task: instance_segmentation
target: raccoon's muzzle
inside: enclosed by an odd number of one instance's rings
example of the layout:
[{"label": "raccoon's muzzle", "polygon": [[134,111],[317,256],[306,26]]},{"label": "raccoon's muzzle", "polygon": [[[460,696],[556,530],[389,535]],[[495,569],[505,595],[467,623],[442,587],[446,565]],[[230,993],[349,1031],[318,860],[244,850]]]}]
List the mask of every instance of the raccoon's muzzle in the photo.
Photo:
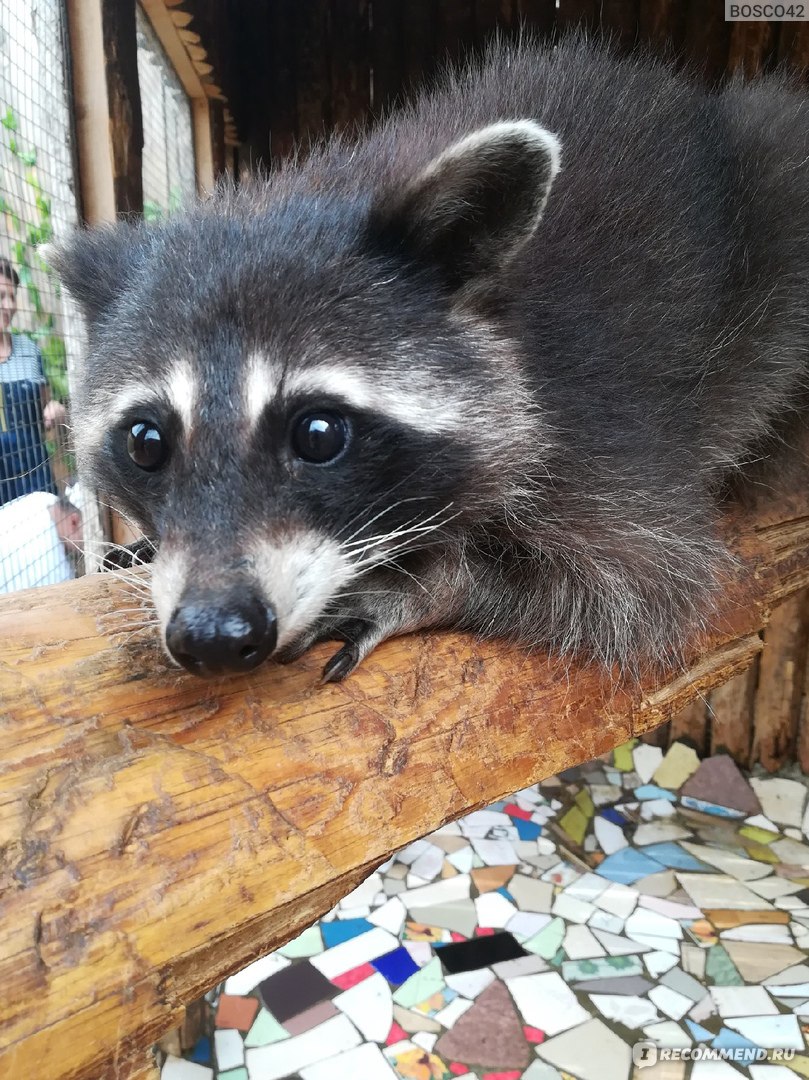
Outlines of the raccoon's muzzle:
[{"label": "raccoon's muzzle", "polygon": [[205,677],[250,671],[264,661],[274,651],[277,641],[277,624],[275,613],[247,586],[239,585],[224,595],[219,591],[192,589],[186,592],[172,614],[166,629],[166,645],[172,657],[182,666],[194,674]]}]

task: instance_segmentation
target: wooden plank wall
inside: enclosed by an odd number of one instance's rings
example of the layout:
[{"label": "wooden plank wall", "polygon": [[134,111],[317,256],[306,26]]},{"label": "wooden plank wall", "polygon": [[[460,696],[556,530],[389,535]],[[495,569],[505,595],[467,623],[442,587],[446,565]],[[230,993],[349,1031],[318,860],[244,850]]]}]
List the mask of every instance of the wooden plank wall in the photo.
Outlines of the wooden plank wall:
[{"label": "wooden plank wall", "polygon": [[[244,142],[246,165],[268,164],[289,153],[293,146],[337,128],[363,123],[390,107],[412,87],[430,78],[440,64],[481,49],[494,32],[516,36],[523,26],[544,37],[555,31],[579,26],[612,34],[623,50],[644,43],[695,69],[711,84],[738,70],[749,76],[785,61],[805,74],[809,71],[809,23],[725,23],[721,0],[559,0],[558,9],[555,0],[271,0],[224,0],[213,6],[232,38],[221,61]],[[799,595],[784,605],[773,617],[760,661],[752,669],[691,707],[649,738],[664,742],[672,738],[689,738],[702,751],[728,750],[745,766],[758,761],[771,770],[795,759],[809,772],[809,595]],[[208,11],[212,18],[212,0],[190,0]]]},{"label": "wooden plank wall", "polygon": [[245,148],[253,164],[286,155],[295,143],[355,123],[362,123],[387,108],[411,88],[433,75],[440,64],[480,49],[495,32],[514,37],[524,27],[542,36],[577,26],[610,33],[624,50],[642,42],[673,54],[713,82],[738,69],[750,75],[784,60],[803,70],[809,67],[809,24],[725,23],[721,0],[560,0],[558,9],[554,0],[283,0],[247,5],[236,0],[226,0],[231,24],[240,24],[234,50],[242,57],[243,129]]}]

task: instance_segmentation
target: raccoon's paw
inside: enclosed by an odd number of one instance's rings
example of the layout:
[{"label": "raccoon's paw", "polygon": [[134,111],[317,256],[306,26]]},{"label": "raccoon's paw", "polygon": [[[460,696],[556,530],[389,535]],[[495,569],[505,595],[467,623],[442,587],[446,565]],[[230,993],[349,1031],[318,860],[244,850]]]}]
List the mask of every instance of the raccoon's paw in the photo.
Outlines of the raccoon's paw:
[{"label": "raccoon's paw", "polygon": [[322,670],[321,682],[338,682],[346,678],[373,649],[388,635],[379,624],[365,618],[349,618],[335,621],[303,635],[279,651],[275,658],[280,664],[289,664],[300,658],[316,644],[327,641],[344,641],[342,647],[332,656]]}]

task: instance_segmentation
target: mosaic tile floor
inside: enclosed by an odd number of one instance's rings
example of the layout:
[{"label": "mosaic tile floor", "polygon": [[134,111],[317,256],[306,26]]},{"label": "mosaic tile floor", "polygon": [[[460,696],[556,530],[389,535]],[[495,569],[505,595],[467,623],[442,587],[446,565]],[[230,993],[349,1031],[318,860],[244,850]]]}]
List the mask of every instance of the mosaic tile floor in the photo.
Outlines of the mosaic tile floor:
[{"label": "mosaic tile floor", "polygon": [[[452,824],[402,851],[297,940],[228,979],[214,996],[216,1029],[183,1059],[169,1056],[162,1069],[163,1080],[626,1080],[709,1080],[809,1078],[809,861],[807,787],[789,778],[746,779],[724,755],[701,761],[681,742],[668,751],[630,742],[602,762],[589,763]],[[633,1045],[641,1041],[659,1047],[724,1049],[726,1060],[633,1064]]]}]

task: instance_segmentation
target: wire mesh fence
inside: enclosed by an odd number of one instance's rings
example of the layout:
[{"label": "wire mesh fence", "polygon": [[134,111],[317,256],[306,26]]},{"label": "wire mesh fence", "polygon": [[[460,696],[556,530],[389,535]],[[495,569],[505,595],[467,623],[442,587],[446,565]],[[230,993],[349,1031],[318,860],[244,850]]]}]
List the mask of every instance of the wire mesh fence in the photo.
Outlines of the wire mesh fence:
[{"label": "wire mesh fence", "polygon": [[82,346],[82,323],[61,292],[38,247],[66,234],[77,221],[68,85],[66,81],[66,33],[62,0],[0,0],[0,592],[62,581],[81,571],[81,530],[99,536],[96,507],[78,482],[68,440],[70,373]]},{"label": "wire mesh fence", "polygon": [[143,182],[144,215],[147,220],[160,219],[194,197],[196,189],[192,118],[190,101],[172,65],[147,17],[138,5],[137,12],[137,55],[143,126],[142,178]]}]

